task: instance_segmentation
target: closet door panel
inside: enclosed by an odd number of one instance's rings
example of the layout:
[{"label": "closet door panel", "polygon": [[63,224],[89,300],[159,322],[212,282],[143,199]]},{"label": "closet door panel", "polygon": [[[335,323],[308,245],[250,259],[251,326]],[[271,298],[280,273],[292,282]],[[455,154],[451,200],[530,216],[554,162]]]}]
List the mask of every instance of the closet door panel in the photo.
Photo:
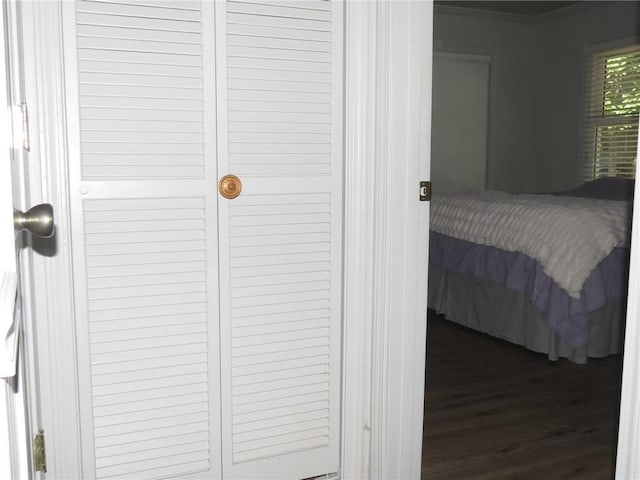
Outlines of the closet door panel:
[{"label": "closet door panel", "polygon": [[335,472],[339,470],[342,208],[342,3],[323,1],[261,2],[230,1],[216,4],[218,75],[219,172],[240,176],[243,185],[240,197],[220,201],[221,354],[223,450],[223,474],[225,478],[304,478]]},{"label": "closet door panel", "polygon": [[67,92],[69,122],[70,153],[69,162],[71,193],[79,380],[81,403],[84,478],[216,478],[220,477],[219,372],[215,126],[214,18],[212,5],[198,2],[137,1],[80,1],[64,4]]}]

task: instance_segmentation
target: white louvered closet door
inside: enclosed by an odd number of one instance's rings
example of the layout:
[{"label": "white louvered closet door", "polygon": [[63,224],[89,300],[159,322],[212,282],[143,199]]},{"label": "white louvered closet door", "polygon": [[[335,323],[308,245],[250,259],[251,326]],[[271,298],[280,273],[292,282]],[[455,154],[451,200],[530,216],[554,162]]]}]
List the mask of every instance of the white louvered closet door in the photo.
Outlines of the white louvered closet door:
[{"label": "white louvered closet door", "polygon": [[70,173],[78,359],[84,478],[220,478],[219,341],[217,247],[214,33],[213,3],[191,1],[135,0],[63,2],[66,80],[70,147]]},{"label": "white louvered closet door", "polygon": [[[342,237],[342,4],[319,0],[276,1],[81,0],[63,3],[72,229],[84,478],[304,478],[334,472],[339,469]],[[234,200],[223,199],[217,192],[218,179],[229,172],[243,180],[242,194]]]},{"label": "white louvered closet door", "polygon": [[319,0],[279,1],[242,0],[216,4],[216,25],[218,82],[219,174],[232,173],[243,179],[242,193],[237,199],[220,201],[220,248],[222,387],[223,471],[224,478],[304,478],[338,471],[339,460],[340,418],[340,383],[342,171],[342,3]]}]

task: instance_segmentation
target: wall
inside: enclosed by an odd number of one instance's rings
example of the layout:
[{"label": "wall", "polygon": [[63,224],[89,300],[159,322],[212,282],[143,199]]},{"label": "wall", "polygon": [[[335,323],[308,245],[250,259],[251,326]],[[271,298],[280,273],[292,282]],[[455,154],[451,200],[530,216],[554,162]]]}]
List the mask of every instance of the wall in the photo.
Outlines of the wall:
[{"label": "wall", "polygon": [[520,193],[561,190],[577,185],[582,143],[581,119],[582,113],[584,51],[587,46],[640,34],[640,2],[588,2],[546,16],[531,18],[447,8],[436,8],[434,18],[434,50],[439,51],[484,54],[492,57],[491,68],[488,157],[487,166],[487,188]]},{"label": "wall", "polygon": [[534,68],[529,59],[534,53],[536,44],[534,39],[535,25],[512,21],[510,17],[482,15],[468,15],[463,11],[436,8],[434,19],[434,49],[438,51],[487,55],[491,57],[489,104],[489,134],[487,164],[487,188],[510,191],[522,191],[529,175],[520,169],[533,165],[533,146],[534,138],[533,119],[529,113],[533,109],[535,98],[529,94],[534,87],[533,78]]},{"label": "wall", "polygon": [[539,50],[546,59],[534,74],[538,85],[534,112],[537,137],[542,140],[536,144],[537,169],[531,179],[533,185],[543,185],[552,190],[570,187],[580,181],[578,175],[583,154],[582,149],[583,136],[582,125],[584,87],[585,51],[590,46],[640,35],[640,2],[593,2],[588,8],[571,10],[572,14],[552,17],[541,24],[538,32]]}]

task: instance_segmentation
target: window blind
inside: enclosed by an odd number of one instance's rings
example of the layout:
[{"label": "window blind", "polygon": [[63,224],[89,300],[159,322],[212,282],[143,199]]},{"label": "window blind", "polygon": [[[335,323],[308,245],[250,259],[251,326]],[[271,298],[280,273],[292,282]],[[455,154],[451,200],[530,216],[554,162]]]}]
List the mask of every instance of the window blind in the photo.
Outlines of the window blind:
[{"label": "window blind", "polygon": [[592,54],[587,63],[584,130],[583,180],[588,181],[606,176],[634,178],[638,136],[638,117],[640,101],[640,44]]}]

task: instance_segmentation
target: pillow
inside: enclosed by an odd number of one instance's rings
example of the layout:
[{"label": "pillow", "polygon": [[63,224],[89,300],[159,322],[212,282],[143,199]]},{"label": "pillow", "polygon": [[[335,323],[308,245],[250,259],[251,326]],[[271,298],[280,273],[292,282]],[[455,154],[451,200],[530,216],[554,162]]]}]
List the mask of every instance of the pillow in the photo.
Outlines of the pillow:
[{"label": "pillow", "polygon": [[571,190],[562,193],[563,195],[611,200],[628,200],[633,198],[634,188],[634,180],[625,178],[615,177],[604,177],[583,184]]}]

